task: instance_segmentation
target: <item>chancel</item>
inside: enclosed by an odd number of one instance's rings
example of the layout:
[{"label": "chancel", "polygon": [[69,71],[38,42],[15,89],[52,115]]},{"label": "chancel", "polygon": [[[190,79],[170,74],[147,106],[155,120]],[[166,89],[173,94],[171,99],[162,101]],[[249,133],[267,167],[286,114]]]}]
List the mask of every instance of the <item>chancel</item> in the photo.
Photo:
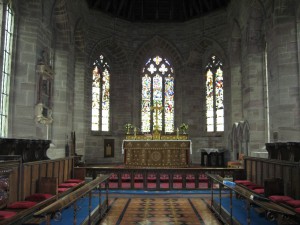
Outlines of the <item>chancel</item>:
[{"label": "chancel", "polygon": [[261,225],[288,224],[300,224],[300,56],[300,2],[284,0],[158,0],[80,0],[0,0],[1,18],[0,67],[0,225],[65,224],[154,224],[158,223],[175,224],[257,224]]}]

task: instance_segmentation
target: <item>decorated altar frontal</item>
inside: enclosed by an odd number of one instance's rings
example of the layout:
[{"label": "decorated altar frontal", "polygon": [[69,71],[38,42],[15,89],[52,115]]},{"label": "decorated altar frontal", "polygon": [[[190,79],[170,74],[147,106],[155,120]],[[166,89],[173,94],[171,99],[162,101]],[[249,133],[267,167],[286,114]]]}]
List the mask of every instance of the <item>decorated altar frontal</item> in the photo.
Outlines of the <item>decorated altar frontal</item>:
[{"label": "decorated altar frontal", "polygon": [[141,139],[133,140],[127,140],[127,139],[123,141],[122,150],[123,155],[124,153],[124,163],[126,167],[137,167],[141,168],[150,167],[180,168],[189,167],[190,161],[190,154],[192,154],[192,144],[190,140],[183,139],[179,140],[168,139],[164,140]]}]

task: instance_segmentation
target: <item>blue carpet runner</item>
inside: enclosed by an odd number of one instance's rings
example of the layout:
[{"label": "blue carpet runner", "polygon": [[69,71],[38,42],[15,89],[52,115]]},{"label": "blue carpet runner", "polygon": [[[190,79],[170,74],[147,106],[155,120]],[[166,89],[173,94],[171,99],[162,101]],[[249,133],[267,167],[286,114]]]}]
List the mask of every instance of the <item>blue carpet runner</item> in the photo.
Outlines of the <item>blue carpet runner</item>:
[{"label": "blue carpet runner", "polygon": [[[248,225],[247,220],[247,204],[245,200],[241,199],[234,199],[236,198],[232,199],[232,206],[233,204],[232,211],[233,216],[240,224],[244,225]],[[263,216],[265,215],[260,215],[256,212],[254,207],[250,207],[250,213],[251,225],[277,225],[277,221],[269,221]],[[230,216],[230,198],[228,197],[222,197],[221,202],[222,206],[227,212]],[[219,198],[214,198],[214,201],[219,202]]]},{"label": "blue carpet runner", "polygon": [[[122,194],[150,194],[148,195],[159,194],[165,195],[168,194],[198,194],[203,193],[208,194],[212,193],[209,190],[205,191],[161,191],[147,191],[137,190],[139,191],[130,190],[126,191],[122,190],[116,190],[108,192],[111,194],[113,193]],[[239,199],[233,199],[233,217],[243,225],[247,225],[247,220],[246,201]],[[51,225],[73,225],[73,220],[74,214],[73,205],[72,205],[62,211],[62,215],[60,220],[56,220],[52,219],[51,221]],[[77,206],[79,209],[76,216],[77,220],[77,224],[81,224],[88,214],[88,197],[84,197],[77,201]],[[277,225],[276,221],[268,221],[265,217],[260,215],[255,211],[252,206],[250,211],[251,219],[251,225]],[[230,212],[230,197],[222,197],[222,205],[224,209],[228,212]],[[92,197],[92,212],[96,208],[99,203],[99,196],[95,197]],[[214,198],[215,202],[219,202],[219,198]],[[102,201],[104,200],[104,196],[102,196]],[[45,222],[40,225],[46,225]]]},{"label": "blue carpet runner", "polygon": [[[74,211],[74,206],[72,205],[67,208],[63,210],[61,215],[61,219],[59,220],[52,219],[51,221],[51,225],[73,225]],[[77,206],[77,215],[76,213],[77,223],[75,224],[81,224],[87,216],[88,214],[89,199],[88,197],[84,197],[82,198],[76,202]],[[98,196],[96,197],[92,197],[92,199],[91,203],[92,207],[91,211],[92,211],[98,206],[99,202],[99,198]],[[40,225],[46,225],[46,222],[44,222]],[[102,197],[101,201],[103,201],[105,199]]]}]

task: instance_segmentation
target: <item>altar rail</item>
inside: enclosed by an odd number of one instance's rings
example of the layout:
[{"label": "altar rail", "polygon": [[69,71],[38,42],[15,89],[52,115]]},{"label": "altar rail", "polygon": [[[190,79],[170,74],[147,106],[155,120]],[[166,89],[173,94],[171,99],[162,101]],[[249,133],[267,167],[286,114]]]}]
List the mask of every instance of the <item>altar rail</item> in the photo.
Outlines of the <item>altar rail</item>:
[{"label": "altar rail", "polygon": [[109,189],[132,189],[155,190],[171,190],[177,189],[184,190],[207,189],[211,187],[208,179],[205,173],[216,174],[225,177],[231,177],[234,179],[243,179],[245,176],[244,170],[237,168],[118,168],[106,167],[75,167],[74,172],[78,178],[86,177],[84,176],[95,178],[99,174],[113,174],[110,176]]},{"label": "altar rail", "polygon": [[244,157],[244,166],[246,170],[247,179],[248,179],[257,184],[263,186],[266,179],[275,178],[279,178],[283,180],[284,188],[284,194],[292,197],[296,199],[300,199],[300,162],[292,162],[280,160],[251,157]]},{"label": "altar rail", "polygon": [[[34,214],[35,217],[40,218],[46,218],[46,223],[49,224],[51,219],[57,213],[62,212],[61,216],[71,217],[68,215],[64,215],[63,210],[67,208],[73,208],[73,214],[72,218],[68,218],[69,220],[73,219],[73,224],[77,224],[79,218],[76,216],[79,214],[80,208],[78,205],[78,201],[82,201],[82,198],[87,196],[88,198],[87,214],[85,215],[85,219],[79,224],[96,224],[99,220],[103,218],[108,209],[108,179],[109,175],[100,175],[90,182],[86,184],[80,188],[67,195],[44,208]],[[97,207],[92,210],[92,205],[91,200],[96,192],[92,193],[94,189],[98,189],[97,196],[94,196],[95,197],[99,198],[99,203]],[[105,190],[105,196],[102,202],[101,195],[101,190]],[[74,207],[69,207],[72,205]],[[81,210],[84,211],[84,209]]]}]

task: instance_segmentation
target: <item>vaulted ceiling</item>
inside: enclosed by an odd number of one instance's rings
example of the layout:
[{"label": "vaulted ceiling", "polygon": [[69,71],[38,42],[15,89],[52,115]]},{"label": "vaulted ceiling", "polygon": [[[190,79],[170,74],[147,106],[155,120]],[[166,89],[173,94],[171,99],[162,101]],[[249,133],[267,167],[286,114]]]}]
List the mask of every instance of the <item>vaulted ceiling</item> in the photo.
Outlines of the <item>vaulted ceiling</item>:
[{"label": "vaulted ceiling", "polygon": [[227,5],[229,4],[230,0],[86,0],[89,8],[93,10],[98,10],[114,17],[120,18],[134,22],[182,22],[187,21],[191,19],[200,17],[209,13],[216,10],[222,9],[226,9]]}]

